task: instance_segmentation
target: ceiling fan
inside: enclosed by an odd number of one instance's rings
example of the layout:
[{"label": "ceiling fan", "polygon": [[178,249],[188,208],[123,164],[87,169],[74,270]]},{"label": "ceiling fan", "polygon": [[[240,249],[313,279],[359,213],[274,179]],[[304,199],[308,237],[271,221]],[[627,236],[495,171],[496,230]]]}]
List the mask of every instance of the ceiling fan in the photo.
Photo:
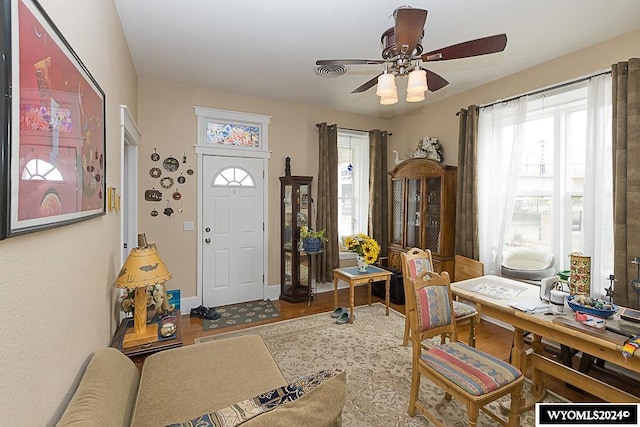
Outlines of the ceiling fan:
[{"label": "ceiling fan", "polygon": [[[395,92],[395,84],[393,80],[395,76],[402,77],[409,74],[409,86],[412,84],[411,72],[420,70],[426,79],[422,91],[422,101],[424,97],[424,90],[436,91],[448,85],[448,81],[436,73],[420,66],[420,62],[432,62],[470,57],[500,52],[505,49],[507,41],[506,33],[472,40],[424,53],[422,43],[427,14],[427,10],[404,6],[396,9],[393,14],[395,21],[395,26],[388,29],[381,35],[382,49],[382,59],[347,59],[317,60],[315,65],[368,65],[385,64],[384,71],[352,91],[352,93],[361,93],[379,83],[377,94],[381,96],[381,87],[391,83]],[[397,103],[397,92],[394,99]]]}]

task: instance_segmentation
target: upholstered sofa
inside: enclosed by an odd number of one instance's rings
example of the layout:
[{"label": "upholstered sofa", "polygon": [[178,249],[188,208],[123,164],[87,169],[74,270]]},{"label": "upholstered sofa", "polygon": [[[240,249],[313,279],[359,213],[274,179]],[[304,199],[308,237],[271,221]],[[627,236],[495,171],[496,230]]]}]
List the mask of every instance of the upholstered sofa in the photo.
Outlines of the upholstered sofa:
[{"label": "upholstered sofa", "polygon": [[[261,337],[257,335],[246,335],[168,350],[150,356],[145,360],[141,374],[133,362],[116,349],[107,348],[97,352],[90,361],[77,389],[57,425],[62,426],[162,426],[189,422],[205,414],[210,414],[286,385],[287,382]],[[342,409],[346,399],[346,374],[341,371],[297,398],[247,420],[241,426],[340,426]]]}]

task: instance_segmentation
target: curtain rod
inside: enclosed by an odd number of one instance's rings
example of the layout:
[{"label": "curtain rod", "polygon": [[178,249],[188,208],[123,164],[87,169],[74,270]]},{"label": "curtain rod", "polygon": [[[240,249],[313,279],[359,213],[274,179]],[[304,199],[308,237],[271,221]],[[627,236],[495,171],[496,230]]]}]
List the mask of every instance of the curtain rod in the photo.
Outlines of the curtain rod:
[{"label": "curtain rod", "polygon": [[492,106],[497,104],[506,103],[516,100],[524,96],[528,96],[535,95],[561,88],[589,80],[594,77],[602,75],[611,74],[611,69],[605,71],[599,72],[573,80],[562,83],[544,88],[509,98],[497,101],[479,106],[479,108],[484,108]]},{"label": "curtain rod", "polygon": [[[337,127],[337,129],[344,130],[360,132],[364,132],[368,133],[369,131],[370,130],[365,130],[349,128],[341,127]],[[319,128],[321,124],[320,123],[316,123],[316,128]],[[387,135],[391,136],[394,135],[390,132],[387,132]],[[330,124],[329,126],[331,126]]]}]

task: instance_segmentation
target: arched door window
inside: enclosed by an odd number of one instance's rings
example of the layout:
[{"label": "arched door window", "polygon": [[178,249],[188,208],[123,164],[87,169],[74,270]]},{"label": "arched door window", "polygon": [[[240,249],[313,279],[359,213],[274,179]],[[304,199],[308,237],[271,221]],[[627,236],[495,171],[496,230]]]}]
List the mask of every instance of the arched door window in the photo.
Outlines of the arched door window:
[{"label": "arched door window", "polygon": [[255,187],[254,180],[248,172],[241,168],[234,167],[230,167],[219,172],[214,178],[213,182],[213,186],[220,187],[234,186],[249,187]]}]

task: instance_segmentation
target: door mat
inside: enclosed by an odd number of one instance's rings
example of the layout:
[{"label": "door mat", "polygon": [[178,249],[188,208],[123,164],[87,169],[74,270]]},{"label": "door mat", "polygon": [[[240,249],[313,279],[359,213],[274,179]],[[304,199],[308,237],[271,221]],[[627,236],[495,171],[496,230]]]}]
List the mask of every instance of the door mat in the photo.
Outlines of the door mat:
[{"label": "door mat", "polygon": [[267,319],[271,319],[279,317],[280,313],[270,300],[259,300],[218,307],[215,309],[221,315],[219,319],[215,320],[211,320],[203,319],[203,329],[204,331],[251,323]]}]

